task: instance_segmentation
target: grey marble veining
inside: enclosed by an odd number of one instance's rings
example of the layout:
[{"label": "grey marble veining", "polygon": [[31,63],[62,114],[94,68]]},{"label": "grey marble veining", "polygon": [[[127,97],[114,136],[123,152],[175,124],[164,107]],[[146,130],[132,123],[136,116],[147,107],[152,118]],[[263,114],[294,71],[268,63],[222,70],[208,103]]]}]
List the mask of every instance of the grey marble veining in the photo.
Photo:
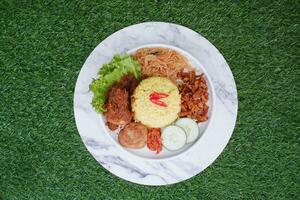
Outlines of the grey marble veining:
[{"label": "grey marble veining", "polygon": [[[87,59],[81,70],[77,80],[74,96],[74,111],[76,123],[79,133],[84,143],[89,151],[98,162],[106,169],[117,176],[124,179],[135,183],[149,185],[163,185],[176,183],[192,177],[199,173],[211,164],[218,157],[225,147],[229,140],[234,129],[237,113],[237,92],[233,76],[229,67],[222,55],[212,44],[199,34],[185,27],[174,24],[158,22],[148,22],[127,27],[116,32],[100,43],[93,51]],[[109,61],[115,54],[125,52],[143,45],[158,43],[174,46],[184,50],[189,53],[197,59],[205,69],[211,80],[215,95],[214,113],[210,123],[204,134],[198,142],[186,153],[181,154],[173,159],[158,161],[153,161],[145,159],[141,159],[128,153],[115,143],[111,137],[105,130],[103,124],[100,123],[101,117],[93,109],[90,103],[92,98],[92,95],[88,88],[93,79],[97,77],[97,73],[102,64]]]}]

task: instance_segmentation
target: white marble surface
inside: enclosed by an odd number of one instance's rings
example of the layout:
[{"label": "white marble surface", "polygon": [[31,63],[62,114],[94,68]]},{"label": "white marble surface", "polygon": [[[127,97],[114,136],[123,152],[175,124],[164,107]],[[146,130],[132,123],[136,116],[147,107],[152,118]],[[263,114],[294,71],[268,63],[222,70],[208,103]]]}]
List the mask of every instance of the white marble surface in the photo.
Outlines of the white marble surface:
[{"label": "white marble surface", "polygon": [[[191,178],[205,169],[218,157],[225,147],[231,136],[235,125],[237,113],[237,92],[233,76],[229,67],[224,58],[212,44],[199,34],[185,27],[174,24],[158,22],[148,22],[127,27],[114,33],[99,44],[88,57],[81,70],[76,84],[74,98],[74,111],[76,123],[79,133],[86,147],[96,160],[106,169],[117,176],[124,179],[135,183],[147,185],[163,185],[176,183]],[[94,111],[91,105],[92,94],[89,90],[89,85],[92,81],[92,79],[97,77],[97,73],[102,64],[109,61],[115,54],[128,51],[139,46],[156,43],[160,43],[174,46],[184,50],[197,59],[205,69],[211,80],[215,92],[214,99],[214,114],[209,126],[199,141],[187,152],[175,158],[162,161],[152,161],[136,157],[127,152],[116,144],[104,129],[104,127],[101,121],[101,116]]]}]

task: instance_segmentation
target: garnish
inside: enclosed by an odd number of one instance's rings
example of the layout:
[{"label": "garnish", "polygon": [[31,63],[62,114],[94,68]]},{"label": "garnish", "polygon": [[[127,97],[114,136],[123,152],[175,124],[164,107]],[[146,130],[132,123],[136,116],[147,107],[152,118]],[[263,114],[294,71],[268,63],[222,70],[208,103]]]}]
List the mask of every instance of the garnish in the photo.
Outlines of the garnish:
[{"label": "garnish", "polygon": [[150,96],[150,98],[156,99],[165,98],[169,96],[168,94],[164,93],[153,92]]},{"label": "garnish", "polygon": [[150,97],[150,101],[155,104],[163,107],[167,107],[167,104],[159,99],[164,98],[165,98],[169,96],[169,95],[165,93],[154,92],[152,93],[151,93],[149,97]]}]

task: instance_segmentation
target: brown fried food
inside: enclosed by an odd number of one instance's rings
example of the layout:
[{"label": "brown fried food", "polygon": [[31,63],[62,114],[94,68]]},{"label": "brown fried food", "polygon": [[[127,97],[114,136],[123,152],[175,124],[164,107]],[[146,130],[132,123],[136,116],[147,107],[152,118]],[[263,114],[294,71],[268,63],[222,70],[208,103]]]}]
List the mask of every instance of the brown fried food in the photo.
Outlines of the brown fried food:
[{"label": "brown fried food", "polygon": [[105,114],[107,118],[107,126],[108,126],[110,130],[115,130],[117,129],[119,125],[125,125],[131,122],[132,120],[132,116],[130,98],[129,98],[132,94],[137,86],[139,82],[138,81],[133,75],[129,74],[127,75],[126,75],[117,83],[111,88],[107,99],[106,107],[107,111]]},{"label": "brown fried food", "polygon": [[122,77],[122,78],[118,84],[119,87],[122,88],[126,89],[129,93],[129,95],[133,94],[134,90],[137,86],[139,82],[138,81],[133,75],[129,74]]},{"label": "brown fried food", "polygon": [[146,145],[147,139],[147,135],[148,131],[147,127],[139,123],[134,123],[132,122],[125,126],[125,128],[121,130],[118,136],[119,143],[123,146],[127,148],[136,148],[134,149],[142,148]]},{"label": "brown fried food", "polygon": [[115,124],[113,124],[107,121],[106,125],[108,126],[110,130],[114,131],[114,130],[118,129],[119,126]]},{"label": "brown fried food", "polygon": [[129,94],[128,93],[126,89],[122,89],[117,85],[113,85],[111,89],[108,96],[108,101],[106,105],[107,112],[105,113],[107,121],[108,122],[115,125],[125,125],[131,122],[132,118],[132,114],[130,110]]},{"label": "brown fried food", "polygon": [[182,69],[178,74],[178,78],[180,78],[183,82],[183,83],[179,85],[179,91],[181,95],[181,108],[180,117],[188,117],[197,120],[198,122],[202,122],[207,120],[208,118],[208,104],[207,106],[208,98],[208,89],[204,75],[204,74],[199,75],[201,76],[196,76],[195,72],[193,71],[189,71],[188,73],[184,73]]}]

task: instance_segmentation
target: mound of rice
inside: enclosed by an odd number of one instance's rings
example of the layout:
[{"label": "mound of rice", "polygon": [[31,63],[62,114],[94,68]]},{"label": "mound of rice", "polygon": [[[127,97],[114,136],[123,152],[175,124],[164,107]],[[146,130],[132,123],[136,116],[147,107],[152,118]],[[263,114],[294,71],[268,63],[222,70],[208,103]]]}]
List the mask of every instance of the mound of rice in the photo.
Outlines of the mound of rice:
[{"label": "mound of rice", "polygon": [[[170,124],[176,120],[181,109],[180,104],[180,95],[177,86],[167,78],[159,77],[151,77],[142,81],[136,88],[132,97],[132,109],[134,113],[134,118],[136,122],[140,122],[145,125],[149,127],[158,128],[163,127]],[[166,102],[167,107],[157,105],[150,101],[150,96],[153,92],[164,93],[168,94],[169,96],[165,98],[161,98],[160,101]]]}]

